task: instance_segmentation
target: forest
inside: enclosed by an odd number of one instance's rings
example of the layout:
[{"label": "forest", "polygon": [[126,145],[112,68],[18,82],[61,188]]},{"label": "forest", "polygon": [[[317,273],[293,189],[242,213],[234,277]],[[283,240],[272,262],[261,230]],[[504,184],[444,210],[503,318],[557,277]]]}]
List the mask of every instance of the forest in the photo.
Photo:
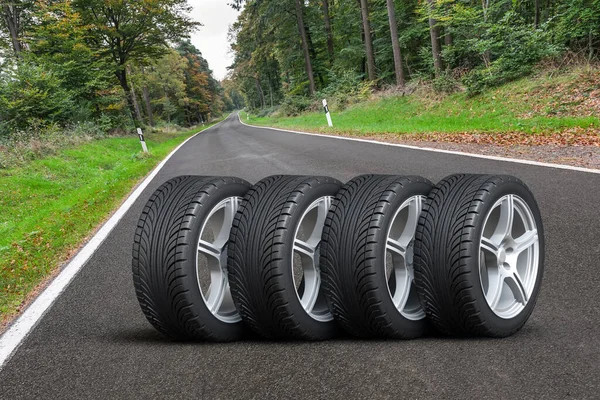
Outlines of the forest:
[{"label": "forest", "polygon": [[11,139],[43,135],[48,132],[75,135],[81,132],[92,135],[119,132],[128,133],[138,126],[151,127],[166,125],[194,126],[241,106],[241,97],[216,80],[201,53],[189,40],[189,34],[202,25],[188,17],[192,7],[184,0],[1,0],[0,5],[0,143],[9,146]]},{"label": "forest", "polygon": [[436,91],[446,93],[463,90],[473,97],[486,90],[532,74],[544,62],[558,69],[577,63],[590,63],[597,61],[600,50],[600,0],[276,0],[236,0],[230,5],[242,11],[239,20],[230,28],[230,38],[235,57],[231,70],[231,79],[244,95],[247,105],[265,115],[278,107],[286,115],[294,115],[317,106],[319,99],[326,97],[334,100],[340,108],[367,97],[374,90],[397,86],[402,93],[409,90],[411,82],[429,82]]}]

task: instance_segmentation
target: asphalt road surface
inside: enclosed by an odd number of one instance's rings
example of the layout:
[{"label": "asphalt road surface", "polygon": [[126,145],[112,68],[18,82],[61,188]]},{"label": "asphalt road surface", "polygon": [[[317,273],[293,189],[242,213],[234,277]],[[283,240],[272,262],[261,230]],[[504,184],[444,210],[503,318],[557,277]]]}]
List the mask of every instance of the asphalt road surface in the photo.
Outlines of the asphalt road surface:
[{"label": "asphalt road surface", "polygon": [[[0,399],[40,398],[222,398],[290,399],[415,398],[599,398],[600,388],[600,175],[319,137],[244,127],[233,115],[225,123],[194,138],[170,160],[0,373]],[[169,342],[159,335],[145,320],[136,301],[131,278],[131,247],[136,221],[146,200],[161,183],[180,174],[239,176],[253,182],[272,174],[325,174],[344,180],[366,173],[418,174],[435,181],[456,172],[513,174],[526,181],[538,198],[545,221],[547,248],[546,272],[538,304],[529,322],[516,336],[502,340],[431,337],[413,341],[363,341],[348,338],[317,343],[251,341],[227,344]]]}]

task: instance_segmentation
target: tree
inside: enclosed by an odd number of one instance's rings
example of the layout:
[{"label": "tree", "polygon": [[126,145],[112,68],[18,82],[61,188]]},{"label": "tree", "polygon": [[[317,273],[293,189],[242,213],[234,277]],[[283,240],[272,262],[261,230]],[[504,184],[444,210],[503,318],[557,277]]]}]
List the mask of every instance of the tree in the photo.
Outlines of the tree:
[{"label": "tree", "polygon": [[376,78],[376,68],[371,29],[369,17],[369,11],[368,0],[360,0],[362,21],[363,23],[364,34],[367,63],[368,78],[373,82]]},{"label": "tree", "polygon": [[327,37],[327,47],[330,63],[332,63],[334,59],[335,55],[334,48],[334,41],[329,8],[329,0],[322,0],[322,8],[324,19],[324,25]]},{"label": "tree", "polygon": [[29,20],[29,14],[33,8],[34,0],[15,0],[9,1],[3,0],[0,9],[1,17],[1,22],[3,23],[3,27],[7,30],[12,46],[15,55],[18,57],[24,49],[23,34],[25,27],[25,22]]},{"label": "tree", "polygon": [[105,57],[112,61],[114,73],[125,94],[132,117],[137,127],[141,122],[136,115],[135,104],[128,78],[127,64],[134,61],[141,62],[150,58],[158,58],[167,52],[169,42],[187,37],[189,33],[198,27],[199,23],[192,21],[188,15],[191,9],[186,0],[73,0],[73,6],[81,15],[82,19],[89,29],[90,43]]},{"label": "tree", "polygon": [[306,29],[304,22],[304,0],[295,0],[296,15],[298,28],[301,38],[305,64],[306,73],[309,80],[310,94],[313,95],[316,91],[316,87],[313,70],[312,63],[310,56],[310,52],[308,43],[308,39]]},{"label": "tree", "polygon": [[395,6],[393,0],[387,0],[387,7],[389,19],[390,29],[394,59],[396,82],[398,86],[405,86],[405,78],[403,68],[403,64],[402,57],[399,40],[397,23],[395,10]]},{"label": "tree", "polygon": [[438,77],[440,76],[442,69],[442,53],[441,49],[439,28],[437,20],[433,18],[432,14],[434,13],[435,5],[436,0],[428,0],[429,10],[429,21],[431,42],[432,48],[432,52],[434,63],[435,76]]},{"label": "tree", "polygon": [[71,0],[38,0],[36,7],[31,16],[35,22],[26,33],[29,50],[23,53],[20,61],[24,61],[38,65],[47,71],[51,71],[62,83],[63,88],[70,93],[77,105],[72,112],[72,119],[86,120],[99,117],[108,108],[113,104],[121,102],[121,97],[113,95],[115,85],[109,63],[87,44],[87,31],[79,15],[72,8]]}]

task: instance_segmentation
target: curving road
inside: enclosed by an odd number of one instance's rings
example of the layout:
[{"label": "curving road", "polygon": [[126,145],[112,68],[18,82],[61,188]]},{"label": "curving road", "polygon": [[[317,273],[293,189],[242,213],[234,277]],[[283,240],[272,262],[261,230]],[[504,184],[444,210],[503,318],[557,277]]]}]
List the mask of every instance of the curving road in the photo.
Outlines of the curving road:
[{"label": "curving road", "polygon": [[[333,399],[368,398],[597,398],[600,388],[600,175],[595,174],[312,136],[242,126],[233,115],[226,122],[192,139],[173,156],[0,373],[0,399],[64,398],[242,398],[310,398]],[[514,174],[527,182],[536,194],[545,220],[547,247],[546,276],[536,310],[526,327],[514,337],[502,340],[470,340],[434,337],[413,341],[357,341],[349,338],[319,343],[291,343],[252,341],[228,344],[180,343],[166,341],[149,326],[139,309],[130,277],[131,244],[138,215],[152,191],[167,179],[181,174],[232,175],[255,181],[272,174],[326,174],[344,180],[366,173],[419,174],[435,181],[454,172]]]}]

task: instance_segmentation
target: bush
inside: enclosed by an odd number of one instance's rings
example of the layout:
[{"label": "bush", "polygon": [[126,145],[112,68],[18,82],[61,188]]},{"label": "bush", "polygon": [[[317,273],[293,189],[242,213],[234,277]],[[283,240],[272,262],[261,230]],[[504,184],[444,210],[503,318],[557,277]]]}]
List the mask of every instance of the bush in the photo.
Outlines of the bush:
[{"label": "bush", "polygon": [[31,125],[28,129],[19,130],[12,132],[10,136],[6,135],[0,136],[0,169],[7,169],[22,165],[34,160],[55,154],[59,150],[65,147],[102,138],[107,136],[108,132],[102,125],[94,122],[85,122],[66,128],[62,128],[55,124],[49,125],[39,123]]},{"label": "bush", "polygon": [[343,110],[348,106],[368,99],[372,92],[373,86],[373,82],[363,80],[362,75],[354,71],[340,71],[342,72],[331,71],[329,78],[329,85],[317,94],[319,101],[319,108],[321,99],[327,99],[332,110]]},{"label": "bush", "polygon": [[454,93],[462,89],[461,88],[460,84],[454,79],[452,77],[449,73],[445,72],[436,78],[432,82],[432,86],[435,91],[439,93],[449,94]]},{"label": "bush", "polygon": [[52,72],[32,63],[23,62],[0,75],[0,120],[4,121],[4,129],[11,131],[22,130],[34,125],[39,126],[42,122],[47,125],[69,121],[76,104],[71,93],[62,87],[62,81]]},{"label": "bush", "polygon": [[280,111],[287,116],[295,116],[300,114],[306,111],[310,108],[312,104],[312,99],[302,96],[288,95],[284,99],[280,107]]},{"label": "bush", "polygon": [[467,92],[471,95],[477,94],[488,88],[494,87],[523,77],[531,73],[534,66],[544,58],[559,55],[559,48],[551,43],[550,36],[545,25],[539,29],[533,29],[523,21],[521,17],[513,10],[505,13],[499,22],[490,26],[483,39],[478,41],[474,44],[483,58],[487,60],[486,64],[475,69],[464,77],[463,82],[467,88]]}]

